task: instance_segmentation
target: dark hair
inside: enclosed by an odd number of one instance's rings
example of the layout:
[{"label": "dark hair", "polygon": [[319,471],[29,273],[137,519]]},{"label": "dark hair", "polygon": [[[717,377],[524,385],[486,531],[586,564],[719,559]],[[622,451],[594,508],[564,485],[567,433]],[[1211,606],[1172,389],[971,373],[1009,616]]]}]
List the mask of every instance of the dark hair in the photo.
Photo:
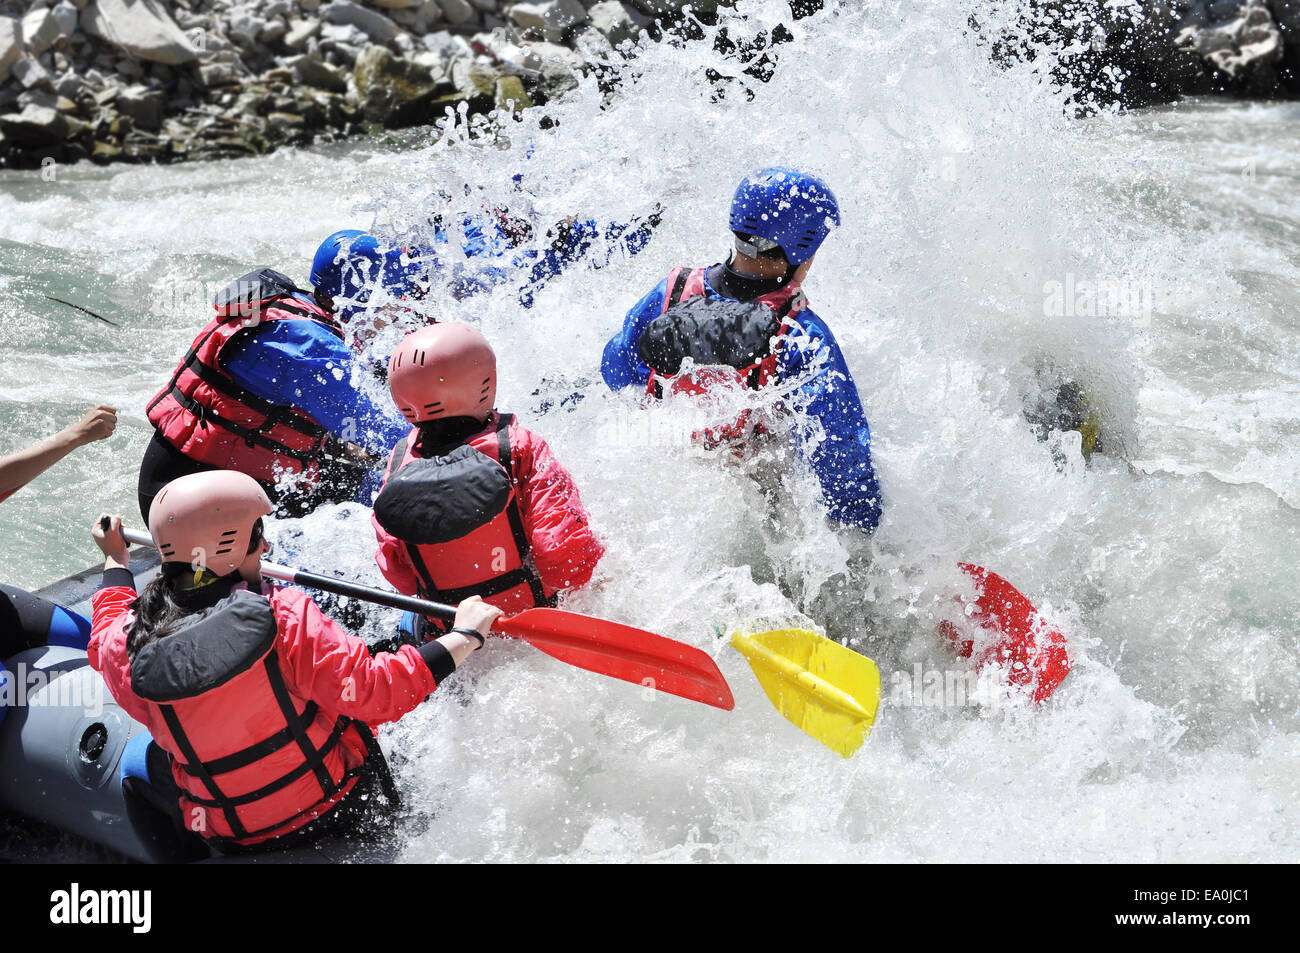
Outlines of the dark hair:
[{"label": "dark hair", "polygon": [[[220,577],[208,569],[195,570],[189,563],[169,562],[161,565],[159,574],[144,589],[130,605],[134,618],[127,629],[127,650],[129,658],[134,659],[137,653],[147,645],[167,637],[182,627],[185,617],[213,606],[228,595],[243,580],[239,570]],[[248,554],[253,553],[261,543],[263,536],[263,520],[259,517],[255,523],[250,538]],[[182,587],[181,582],[186,575],[191,578],[191,586]]]},{"label": "dark hair", "polygon": [[127,655],[133,660],[140,649],[173,633],[181,627],[182,620],[193,611],[177,600],[174,582],[178,574],[170,571],[175,567],[182,571],[189,567],[179,563],[163,564],[161,573],[151,581],[130,605],[135,617],[127,629]]},{"label": "dark hair", "polygon": [[418,456],[429,458],[440,455],[460,444],[468,437],[482,429],[484,425],[484,420],[466,416],[460,416],[425,421],[419,424],[417,442],[412,449]]}]

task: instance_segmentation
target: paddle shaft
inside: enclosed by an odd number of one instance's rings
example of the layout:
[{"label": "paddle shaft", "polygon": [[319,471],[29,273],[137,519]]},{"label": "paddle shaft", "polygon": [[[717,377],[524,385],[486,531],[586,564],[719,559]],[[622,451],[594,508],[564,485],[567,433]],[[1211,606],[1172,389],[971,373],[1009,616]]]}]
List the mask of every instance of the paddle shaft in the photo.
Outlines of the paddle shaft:
[{"label": "paddle shaft", "polygon": [[67,306],[73,308],[91,316],[113,327],[121,327],[118,323],[111,320],[89,309],[66,300],[46,295],[47,299]]},{"label": "paddle shaft", "polygon": [[[260,565],[260,572],[265,576],[309,588],[313,588],[389,607],[452,620],[456,613],[455,607],[366,586],[340,579],[262,561]],[[129,542],[152,547],[154,542],[149,534],[123,527],[122,534]]]}]

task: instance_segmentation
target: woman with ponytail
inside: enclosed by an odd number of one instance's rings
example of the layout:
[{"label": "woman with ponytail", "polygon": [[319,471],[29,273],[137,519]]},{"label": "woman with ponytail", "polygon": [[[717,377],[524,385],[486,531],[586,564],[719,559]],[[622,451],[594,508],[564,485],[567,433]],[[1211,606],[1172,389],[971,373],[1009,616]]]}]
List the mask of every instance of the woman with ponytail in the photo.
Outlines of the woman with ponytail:
[{"label": "woman with ponytail", "polygon": [[375,789],[391,794],[391,782],[370,725],[396,720],[415,708],[478,647],[500,611],[473,598],[461,604],[452,632],[417,649],[410,646],[372,656],[366,644],[331,621],[304,591],[263,582],[259,559],[270,548],[263,538],[263,519],[271,513],[270,499],[254,478],[229,470],[186,475],[166,485],[152,504],[149,527],[163,560],[162,573],[137,596],[118,516],[99,520],[91,533],[106,557],[103,586],[93,597],[93,628],[87,655],[120,706],[149,729],[153,737],[147,790],[136,793],[169,812],[172,822],[221,852],[242,852],[306,841],[337,829],[342,819]]}]

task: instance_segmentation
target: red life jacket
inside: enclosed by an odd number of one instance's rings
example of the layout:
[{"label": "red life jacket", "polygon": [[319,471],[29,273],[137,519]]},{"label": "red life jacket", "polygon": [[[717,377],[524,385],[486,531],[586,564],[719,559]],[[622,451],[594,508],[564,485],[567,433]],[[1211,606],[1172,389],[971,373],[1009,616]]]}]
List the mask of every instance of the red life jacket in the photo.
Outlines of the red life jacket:
[{"label": "red life jacket", "polygon": [[[799,313],[806,305],[806,298],[798,286],[786,286],[753,299],[772,309],[781,320],[780,327],[766,354],[754,362],[741,366],[711,365],[699,367],[691,372],[674,375],[659,374],[652,367],[647,383],[647,395],[661,400],[665,393],[700,395],[717,388],[738,387],[759,390],[775,378],[777,373],[777,353],[779,341],[787,335],[791,325],[786,319]],[[668,290],[661,309],[661,315],[666,314],[670,308],[706,293],[706,268],[676,268],[670,274],[666,282]],[[744,410],[734,423],[708,428],[693,435],[710,450],[725,443],[741,443],[753,432],[764,433],[763,426],[751,424],[749,410]]]},{"label": "red life jacket", "polygon": [[232,341],[273,321],[308,320],[322,325],[341,338],[344,334],[332,315],[318,306],[271,286],[267,297],[218,305],[218,316],[199,333],[167,385],[153,399],[147,407],[148,418],[171,445],[194,461],[241,472],[272,485],[280,474],[304,472],[313,483],[319,470],[319,459],[329,435],[323,426],[294,408],[275,405],[247,391],[222,369],[221,354]]},{"label": "red life jacket", "polygon": [[518,505],[517,479],[513,471],[509,433],[513,415],[492,413],[484,427],[446,453],[428,459],[414,453],[415,431],[398,443],[391,456],[385,483],[374,504],[375,518],[384,530],[403,542],[420,582],[420,595],[424,598],[453,605],[474,594],[510,614],[554,601],[529,558],[530,545]]},{"label": "red life jacket", "polygon": [[[275,649],[278,621],[267,598],[239,589],[197,621],[139,650],[130,664],[130,689],[150,709],[149,727],[156,742],[171,755],[173,776],[180,790],[180,807],[187,826],[206,838],[249,845],[293,832],[332,809],[351,789],[377,746],[369,728],[360,722],[320,710],[316,703],[293,696],[286,686]],[[133,617],[126,615],[114,624],[120,631]],[[113,632],[105,640],[125,637]]]}]

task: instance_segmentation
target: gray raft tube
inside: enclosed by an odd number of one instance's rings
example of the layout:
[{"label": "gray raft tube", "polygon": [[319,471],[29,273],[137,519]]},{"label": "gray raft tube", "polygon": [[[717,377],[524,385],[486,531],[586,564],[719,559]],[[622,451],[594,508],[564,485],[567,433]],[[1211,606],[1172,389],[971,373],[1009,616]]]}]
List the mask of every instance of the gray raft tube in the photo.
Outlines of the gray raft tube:
[{"label": "gray raft tube", "polygon": [[[60,646],[47,646],[18,653],[3,661],[16,691],[18,681],[24,683],[17,704],[8,706],[0,726],[0,816],[15,815],[14,824],[35,821],[61,833],[112,851],[115,858],[146,862],[157,860],[128,821],[120,780],[121,757],[130,739],[145,730],[114,702],[99,673],[90,668],[84,651]],[[327,837],[305,845],[251,855],[215,856],[201,862],[247,864],[393,862],[401,852],[398,843],[351,838]],[[37,595],[91,618],[91,597],[101,584],[102,569],[95,566],[39,590]],[[139,591],[160,572],[157,551],[135,547],[130,564]],[[49,860],[44,854],[34,857],[7,856],[0,859]],[[68,853],[57,846],[50,853]]]},{"label": "gray raft tube", "polygon": [[[89,667],[84,650],[52,645],[26,650],[3,660],[10,684],[6,692],[10,702],[0,725],[0,811],[34,820],[112,850],[132,860],[147,861],[150,856],[127,820],[119,777],[121,757],[129,739],[145,729],[115,704],[100,675]],[[90,618],[90,599],[100,583],[101,569],[93,567],[39,590],[38,595]],[[153,551],[137,550],[130,564],[141,587],[158,572],[158,557]]]}]

